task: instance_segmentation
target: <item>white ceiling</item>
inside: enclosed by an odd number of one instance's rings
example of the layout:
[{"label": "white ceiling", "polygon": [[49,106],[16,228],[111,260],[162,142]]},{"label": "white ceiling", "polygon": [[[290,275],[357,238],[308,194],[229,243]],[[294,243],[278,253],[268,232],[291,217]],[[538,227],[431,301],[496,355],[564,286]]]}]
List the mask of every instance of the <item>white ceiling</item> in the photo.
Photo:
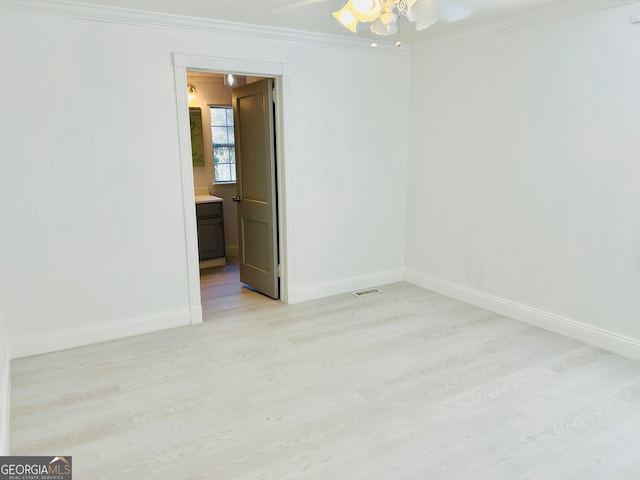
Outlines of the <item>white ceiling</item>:
[{"label": "white ceiling", "polygon": [[[155,12],[252,24],[336,35],[356,36],[343,27],[330,14],[342,7],[346,0],[80,0],[84,3],[106,5]],[[403,41],[417,41],[433,35],[466,28],[493,21],[530,13],[538,13],[543,10],[563,8],[567,11],[573,6],[579,9],[588,4],[604,4],[608,0],[443,0],[447,2],[453,2],[473,10],[470,16],[454,23],[439,23],[422,32],[416,32],[412,24],[403,17],[400,27],[400,36]],[[367,38],[373,38],[366,25],[360,24],[357,36]]]}]

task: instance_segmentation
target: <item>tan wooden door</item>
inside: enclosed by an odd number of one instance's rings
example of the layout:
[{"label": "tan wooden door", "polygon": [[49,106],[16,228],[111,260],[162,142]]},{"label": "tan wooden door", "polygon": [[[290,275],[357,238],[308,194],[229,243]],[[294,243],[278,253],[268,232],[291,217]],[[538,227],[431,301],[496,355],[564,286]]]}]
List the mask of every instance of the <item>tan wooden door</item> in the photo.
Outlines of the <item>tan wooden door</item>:
[{"label": "tan wooden door", "polygon": [[277,214],[276,180],[275,175],[275,147],[273,105],[273,79],[266,79],[234,89],[232,94],[233,104],[237,175],[237,196],[233,200],[238,202],[239,256],[240,278],[241,282],[274,299],[279,298]]}]

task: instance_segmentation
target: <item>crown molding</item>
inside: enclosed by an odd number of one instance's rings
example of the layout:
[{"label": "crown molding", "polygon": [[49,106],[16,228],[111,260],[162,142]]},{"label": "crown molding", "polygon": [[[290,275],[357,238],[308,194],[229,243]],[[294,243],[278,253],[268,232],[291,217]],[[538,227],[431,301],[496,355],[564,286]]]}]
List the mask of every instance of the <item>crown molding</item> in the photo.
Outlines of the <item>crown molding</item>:
[{"label": "crown molding", "polygon": [[2,0],[0,4],[0,10],[62,16],[97,22],[110,23],[160,28],[170,28],[204,32],[234,37],[245,37],[265,39],[315,46],[365,50],[378,54],[389,54],[404,56],[426,53],[496,35],[527,28],[596,11],[629,4],[640,3],[640,0],[575,0],[568,3],[557,2],[553,5],[522,14],[517,14],[460,28],[453,31],[430,35],[425,38],[404,44],[400,50],[392,42],[379,38],[377,50],[370,47],[370,39],[318,33],[282,28],[162,13],[118,7],[89,4],[71,0]]},{"label": "crown molding", "polygon": [[351,37],[318,33],[282,28],[170,14],[109,6],[89,4],[68,0],[2,0],[0,4],[0,10],[62,16],[97,22],[161,28],[172,28],[204,32],[229,36],[258,38],[263,40],[268,39],[315,46],[345,48],[392,53],[409,56],[411,47],[407,45],[399,52],[392,42],[378,42],[379,46],[375,50],[370,47],[370,40],[359,37]]},{"label": "crown molding", "polygon": [[423,54],[489,37],[574,17],[593,12],[624,5],[640,3],[638,0],[580,0],[567,3],[558,2],[551,6],[524,13],[511,15],[503,18],[485,22],[428,37],[412,44],[412,54]]},{"label": "crown molding", "polygon": [[393,43],[382,38],[378,39],[378,48],[372,50],[369,39],[309,32],[298,30],[170,14],[101,5],[88,4],[71,0],[1,0],[0,10],[55,15],[99,22],[161,28],[172,28],[203,32],[234,37],[249,37],[325,47],[348,48],[398,56],[408,56],[414,54],[423,54],[488,37],[535,26],[596,11],[619,6],[640,3],[640,0],[574,0],[539,9],[523,14],[517,14],[460,28],[454,31],[431,35],[419,40],[405,43],[400,51]]}]

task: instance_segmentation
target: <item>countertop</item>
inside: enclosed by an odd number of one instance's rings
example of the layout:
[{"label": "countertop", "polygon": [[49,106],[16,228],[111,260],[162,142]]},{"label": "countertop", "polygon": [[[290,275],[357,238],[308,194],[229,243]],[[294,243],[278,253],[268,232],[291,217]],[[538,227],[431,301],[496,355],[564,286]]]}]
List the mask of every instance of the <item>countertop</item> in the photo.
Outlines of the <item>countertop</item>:
[{"label": "countertop", "polygon": [[223,199],[219,197],[210,195],[196,195],[195,198],[195,202],[196,204],[207,203],[219,203],[223,202]]}]

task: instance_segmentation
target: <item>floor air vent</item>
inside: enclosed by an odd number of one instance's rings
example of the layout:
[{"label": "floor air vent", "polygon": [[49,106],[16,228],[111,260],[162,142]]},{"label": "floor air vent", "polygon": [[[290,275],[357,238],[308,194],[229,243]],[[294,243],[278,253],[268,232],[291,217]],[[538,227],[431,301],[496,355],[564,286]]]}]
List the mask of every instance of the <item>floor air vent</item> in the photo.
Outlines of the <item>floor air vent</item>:
[{"label": "floor air vent", "polygon": [[372,289],[361,290],[359,291],[353,292],[351,293],[357,297],[361,297],[368,296],[380,293],[382,291],[376,288],[372,288]]}]

